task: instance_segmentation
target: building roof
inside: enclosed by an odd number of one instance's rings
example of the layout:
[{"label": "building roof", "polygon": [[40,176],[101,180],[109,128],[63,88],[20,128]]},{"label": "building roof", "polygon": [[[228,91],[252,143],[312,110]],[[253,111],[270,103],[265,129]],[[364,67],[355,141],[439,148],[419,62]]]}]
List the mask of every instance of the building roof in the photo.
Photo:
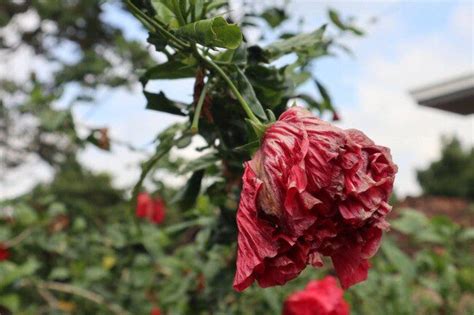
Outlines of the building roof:
[{"label": "building roof", "polygon": [[470,73],[462,76],[413,90],[410,93],[420,105],[439,109],[464,115],[468,115],[474,113],[474,73]]}]

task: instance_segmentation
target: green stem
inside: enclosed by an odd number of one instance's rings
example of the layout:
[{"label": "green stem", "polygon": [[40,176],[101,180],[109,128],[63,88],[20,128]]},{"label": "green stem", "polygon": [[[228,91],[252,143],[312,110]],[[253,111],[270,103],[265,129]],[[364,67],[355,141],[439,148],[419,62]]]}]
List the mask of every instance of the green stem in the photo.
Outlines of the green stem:
[{"label": "green stem", "polygon": [[180,49],[183,49],[189,47],[187,43],[181,40],[175,36],[170,32],[158,21],[150,17],[143,12],[133,4],[130,0],[126,0],[126,3],[134,15],[141,20],[143,20],[158,31],[160,32],[171,41],[173,41],[176,47]]},{"label": "green stem", "polygon": [[241,105],[243,109],[247,115],[250,121],[251,121],[258,126],[262,125],[262,124],[252,111],[250,107],[238,90],[237,88],[221,67],[217,65],[214,61],[203,56],[195,48],[195,55],[201,60],[207,64],[221,76],[227,84]]},{"label": "green stem", "polygon": [[191,132],[196,133],[198,132],[198,126],[202,108],[207,92],[210,83],[209,79],[204,86],[199,98],[194,115],[191,127]]},{"label": "green stem", "polygon": [[182,14],[180,6],[178,2],[179,1],[174,0],[173,2],[173,6],[176,13],[176,16],[179,22],[180,26],[182,26],[186,25],[186,22]]}]

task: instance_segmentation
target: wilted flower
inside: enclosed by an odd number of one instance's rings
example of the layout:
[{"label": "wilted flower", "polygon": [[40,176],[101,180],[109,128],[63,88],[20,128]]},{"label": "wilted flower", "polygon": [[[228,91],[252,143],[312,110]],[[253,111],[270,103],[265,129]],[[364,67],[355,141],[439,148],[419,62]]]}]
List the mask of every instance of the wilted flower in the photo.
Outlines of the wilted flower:
[{"label": "wilted flower", "polygon": [[391,209],[387,202],[391,192],[397,167],[392,162],[389,149],[376,145],[360,131],[340,129],[315,117],[308,111],[299,107],[293,107],[282,114],[278,121],[269,127],[264,134],[261,146],[251,161],[246,162],[241,196],[237,219],[239,233],[238,240],[237,269],[234,281],[234,288],[239,291],[243,290],[255,280],[263,287],[283,284],[294,278],[309,264],[319,268],[323,265],[322,256],[330,256],[344,289],[366,279],[370,265],[368,259],[375,254],[379,246],[383,230],[389,226],[384,218]]},{"label": "wilted flower", "polygon": [[10,253],[7,247],[0,243],[0,261],[3,261],[9,259],[10,255]]},{"label": "wilted flower", "polygon": [[348,304],[343,298],[343,290],[338,286],[335,278],[331,276],[328,276],[319,281],[313,281],[309,282],[305,289],[291,294],[284,303],[283,315],[348,315],[350,309]]},{"label": "wilted flower", "polygon": [[153,198],[147,193],[140,193],[137,198],[137,202],[136,213],[137,217],[146,218],[150,221],[157,224],[161,223],[165,217],[165,206],[163,201],[159,198]]}]

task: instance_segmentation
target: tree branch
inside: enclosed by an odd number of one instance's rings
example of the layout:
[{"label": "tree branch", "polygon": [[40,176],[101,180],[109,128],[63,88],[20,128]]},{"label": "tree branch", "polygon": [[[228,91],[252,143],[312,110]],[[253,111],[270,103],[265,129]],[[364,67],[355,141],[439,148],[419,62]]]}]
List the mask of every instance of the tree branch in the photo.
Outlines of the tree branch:
[{"label": "tree branch", "polygon": [[119,315],[125,315],[129,313],[116,304],[111,303],[106,301],[104,297],[94,292],[78,287],[68,284],[56,282],[41,282],[36,285],[40,289],[45,289],[50,290],[76,295],[100,305],[104,306],[113,313]]}]

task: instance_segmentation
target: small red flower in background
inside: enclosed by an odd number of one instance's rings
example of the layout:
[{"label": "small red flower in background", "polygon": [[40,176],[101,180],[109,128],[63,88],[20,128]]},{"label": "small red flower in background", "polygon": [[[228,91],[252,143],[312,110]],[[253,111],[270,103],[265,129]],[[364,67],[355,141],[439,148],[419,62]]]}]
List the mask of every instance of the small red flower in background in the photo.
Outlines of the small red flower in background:
[{"label": "small red flower in background", "polygon": [[161,313],[160,309],[155,307],[155,308],[152,309],[150,315],[161,315]]},{"label": "small red flower in background", "polygon": [[339,287],[335,278],[331,276],[328,276],[319,281],[313,281],[309,282],[305,289],[294,293],[288,297],[284,304],[283,315],[348,315],[350,310],[349,306],[343,298],[343,290]]},{"label": "small red flower in background", "polygon": [[0,261],[3,261],[9,259],[10,255],[10,253],[7,247],[6,247],[2,244],[0,244]]},{"label": "small red flower in background", "polygon": [[294,278],[309,264],[317,268],[323,265],[322,256],[330,256],[343,288],[365,280],[370,266],[368,259],[374,255],[380,244],[382,233],[389,225],[384,219],[391,209],[387,202],[391,193],[397,166],[392,162],[389,149],[379,146],[358,130],[344,130],[315,117],[308,111],[300,107],[292,107],[281,115],[278,121],[269,127],[263,136],[261,146],[250,162],[246,162],[237,220],[239,233],[238,239],[237,267],[233,287],[240,292],[257,280],[261,287],[281,285]]},{"label": "small red flower in background", "polygon": [[142,218],[146,218],[150,221],[156,224],[160,223],[164,220],[165,216],[165,206],[163,201],[159,198],[153,198],[147,193],[139,193],[137,199],[136,216]]}]

